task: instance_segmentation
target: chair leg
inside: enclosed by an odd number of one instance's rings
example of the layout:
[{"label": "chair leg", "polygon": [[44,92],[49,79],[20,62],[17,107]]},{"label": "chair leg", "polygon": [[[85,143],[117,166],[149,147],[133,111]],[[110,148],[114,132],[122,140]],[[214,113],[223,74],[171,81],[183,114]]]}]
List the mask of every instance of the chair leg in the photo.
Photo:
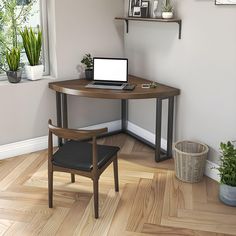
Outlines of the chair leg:
[{"label": "chair leg", "polygon": [[53,171],[49,170],[48,173],[48,196],[49,204],[49,208],[53,208]]},{"label": "chair leg", "polygon": [[74,183],[75,183],[75,174],[71,174],[71,182]]},{"label": "chair leg", "polygon": [[98,190],[99,186],[98,179],[94,179],[93,182],[94,198],[94,207],[95,217],[96,219],[99,218],[99,195]]},{"label": "chair leg", "polygon": [[117,156],[113,162],[114,175],[115,189],[116,192],[119,192],[119,187],[118,172],[118,163]]}]

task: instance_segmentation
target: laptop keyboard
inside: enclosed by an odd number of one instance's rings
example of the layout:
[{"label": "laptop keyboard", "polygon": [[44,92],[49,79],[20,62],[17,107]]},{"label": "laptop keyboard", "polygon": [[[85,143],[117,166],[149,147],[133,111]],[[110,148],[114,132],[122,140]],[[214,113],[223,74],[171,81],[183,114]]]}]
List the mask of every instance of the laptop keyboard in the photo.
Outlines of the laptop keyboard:
[{"label": "laptop keyboard", "polygon": [[101,82],[95,82],[92,84],[96,85],[100,85],[111,86],[121,86],[124,84],[122,83],[113,83],[105,82],[107,83]]}]

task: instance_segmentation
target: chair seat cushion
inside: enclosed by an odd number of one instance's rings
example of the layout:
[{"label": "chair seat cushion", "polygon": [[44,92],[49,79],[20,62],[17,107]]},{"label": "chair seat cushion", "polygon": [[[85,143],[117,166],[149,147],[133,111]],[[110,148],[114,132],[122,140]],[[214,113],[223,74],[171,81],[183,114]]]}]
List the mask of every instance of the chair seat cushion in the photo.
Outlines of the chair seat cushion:
[{"label": "chair seat cushion", "polygon": [[[92,162],[93,156],[92,158],[93,154],[92,150],[93,148],[92,144],[86,142],[72,141],[68,141],[54,153],[53,158],[53,163],[54,165],[66,168],[75,169],[85,171],[91,171],[93,167]],[[118,147],[102,145],[97,145],[97,149],[98,167],[99,169],[103,167],[114,155],[116,155],[120,148]]]}]

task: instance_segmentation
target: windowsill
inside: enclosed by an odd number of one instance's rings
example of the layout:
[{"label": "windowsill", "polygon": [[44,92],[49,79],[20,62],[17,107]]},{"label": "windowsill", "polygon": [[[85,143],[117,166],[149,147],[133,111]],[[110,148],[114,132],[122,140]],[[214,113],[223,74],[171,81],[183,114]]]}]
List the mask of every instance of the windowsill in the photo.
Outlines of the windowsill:
[{"label": "windowsill", "polygon": [[48,83],[52,81],[50,80],[55,80],[55,77],[51,76],[43,76],[42,79],[38,80],[34,80],[34,81],[26,79],[27,78],[22,78],[20,82],[18,83],[10,83],[7,78],[3,80],[0,80],[0,86],[20,86],[24,84],[35,83]]}]

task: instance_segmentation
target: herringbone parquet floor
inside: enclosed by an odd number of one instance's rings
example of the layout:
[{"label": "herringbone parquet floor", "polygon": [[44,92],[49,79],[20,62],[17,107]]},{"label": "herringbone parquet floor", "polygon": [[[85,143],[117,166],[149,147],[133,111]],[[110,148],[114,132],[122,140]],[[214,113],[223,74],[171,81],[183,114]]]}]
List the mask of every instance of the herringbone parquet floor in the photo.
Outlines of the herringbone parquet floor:
[{"label": "herringbone parquet floor", "polygon": [[112,137],[102,139],[98,142],[109,144],[117,144],[122,148],[119,157],[119,168],[120,190],[119,194],[114,191],[112,166],[103,174],[100,180],[100,219],[94,220],[93,213],[92,182],[88,179],[76,175],[76,183],[70,184],[70,175],[56,172],[54,180],[54,209],[49,209],[47,203],[47,152],[43,151],[14,158],[0,162],[0,235],[60,235],[64,236],[75,235],[118,235],[136,236],[159,235],[181,235],[208,236],[236,235],[236,208],[229,207],[220,203],[217,196],[218,192],[218,184],[206,177],[202,182],[193,185],[180,182],[175,178],[173,170],[173,161],[157,164],[153,161],[154,155],[152,150],[133,139],[122,134]]}]

